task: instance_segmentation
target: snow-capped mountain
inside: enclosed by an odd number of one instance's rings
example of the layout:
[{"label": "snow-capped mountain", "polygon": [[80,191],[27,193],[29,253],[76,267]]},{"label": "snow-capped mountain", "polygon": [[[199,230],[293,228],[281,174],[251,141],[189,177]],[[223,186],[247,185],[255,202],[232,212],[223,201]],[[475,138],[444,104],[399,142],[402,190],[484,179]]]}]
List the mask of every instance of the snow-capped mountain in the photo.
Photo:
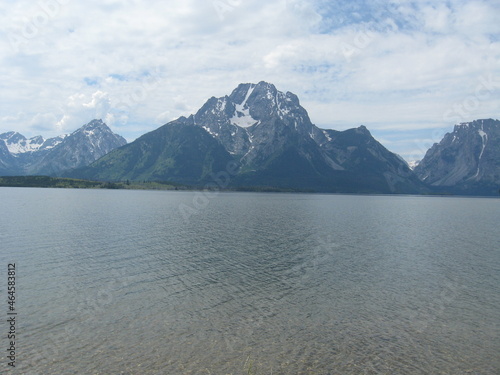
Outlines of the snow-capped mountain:
[{"label": "snow-capped mountain", "polygon": [[84,166],[91,163],[115,148],[126,144],[125,139],[115,134],[100,120],[94,120],[72,133],[48,139],[38,136],[28,139],[18,132],[9,132],[0,134],[0,174],[5,175],[54,174],[66,169]]},{"label": "snow-capped mountain", "polygon": [[415,173],[425,182],[435,187],[456,187],[457,189],[474,191],[483,188],[497,190],[500,185],[500,120],[482,119],[455,125],[453,132],[447,133],[439,143],[432,146],[427,152],[425,156],[415,169]]},{"label": "snow-capped mountain", "polygon": [[56,174],[61,171],[88,165],[113,150],[128,143],[124,138],[112,132],[110,128],[101,120],[93,120],[65,137],[63,141],[57,145],[39,160],[31,165],[27,170],[29,174]]},{"label": "snow-capped mountain", "polygon": [[[314,185],[331,186],[331,180],[336,185],[348,190],[355,184],[360,189],[372,190],[376,184],[378,189],[390,192],[400,191],[402,184],[407,186],[403,189],[418,190],[419,182],[400,158],[387,150],[371,136],[370,132],[363,126],[343,132],[327,129],[320,129],[312,123],[307,112],[300,104],[298,97],[294,93],[278,91],[274,85],[266,82],[241,84],[228,96],[209,99],[206,103],[193,117],[194,124],[203,128],[223,145],[226,150],[241,164],[242,182],[246,184],[252,184],[254,180],[267,181],[277,184],[293,180],[294,184],[301,182],[305,188],[315,181]],[[294,173],[288,169],[295,169]]]},{"label": "snow-capped mountain", "polygon": [[41,136],[36,136],[28,139],[23,135],[17,132],[12,131],[0,134],[0,175],[21,175],[26,174],[26,168],[33,163],[40,159],[51,149],[60,144],[67,135],[58,136],[53,138],[45,139]]},{"label": "snow-capped mountain", "polygon": [[228,96],[218,98],[212,97],[205,104],[193,117],[194,124],[203,128],[222,143],[229,153],[236,156],[244,165],[250,165],[261,153],[268,154],[279,144],[283,141],[282,132],[292,132],[315,141],[317,144],[325,143],[327,139],[323,132],[311,123],[307,111],[300,105],[298,97],[294,94],[289,92],[284,93],[277,90],[275,86],[266,82],[255,84],[248,83],[241,84]]},{"label": "snow-capped mountain", "polygon": [[41,136],[36,136],[28,139],[24,136],[17,132],[12,131],[6,133],[0,134],[0,140],[3,140],[9,151],[11,155],[17,155],[30,152],[34,152],[42,150],[46,150],[54,147],[61,142],[67,135],[58,136],[53,138],[45,139]]},{"label": "snow-capped mountain", "polygon": [[320,129],[311,122],[307,112],[300,104],[298,97],[292,93],[278,91],[274,85],[262,81],[257,84],[240,84],[230,95],[218,98],[212,97],[193,115],[173,121],[121,148],[110,153],[87,167],[68,175],[75,177],[108,180],[161,180],[200,185],[213,181],[214,174],[224,171],[229,160],[237,166],[237,171],[230,181],[231,186],[250,186],[350,192],[418,192],[425,188],[408,167],[406,163],[375,140],[364,126],[341,132],[329,129]]}]

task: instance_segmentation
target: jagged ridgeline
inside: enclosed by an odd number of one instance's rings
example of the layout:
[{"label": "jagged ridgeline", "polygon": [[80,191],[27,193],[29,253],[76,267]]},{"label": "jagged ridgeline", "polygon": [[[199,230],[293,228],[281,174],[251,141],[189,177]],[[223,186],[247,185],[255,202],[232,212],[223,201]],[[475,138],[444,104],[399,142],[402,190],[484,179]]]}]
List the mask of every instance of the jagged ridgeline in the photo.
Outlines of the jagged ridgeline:
[{"label": "jagged ridgeline", "polygon": [[498,195],[500,187],[500,121],[491,119],[485,119],[455,125],[453,132],[446,134],[440,142],[433,145],[427,152],[425,156],[414,171],[423,181],[429,184],[437,191],[458,193]]},{"label": "jagged ridgeline", "polygon": [[220,176],[225,175],[222,188],[276,191],[290,190],[353,193],[424,193],[498,195],[500,187],[500,121],[488,119],[459,124],[438,143],[431,147],[423,159],[412,171],[406,162],[376,141],[365,126],[342,131],[318,128],[312,121],[294,93],[278,91],[274,85],[266,82],[240,84],[230,95],[210,98],[195,114],[172,121],[128,144],[122,137],[114,133],[100,120],[93,120],[71,134],[48,139],[39,136],[28,139],[17,132],[0,133],[0,176],[47,175],[109,182],[130,181],[168,182],[175,185],[198,187],[216,183],[220,186]]},{"label": "jagged ridgeline", "polygon": [[6,176],[25,175],[54,175],[62,171],[77,167],[86,166],[118,147],[122,146],[127,143],[124,138],[112,132],[107,125],[100,120],[93,120],[72,133],[48,139],[39,136],[28,139],[18,132],[9,132],[0,134],[0,175]]},{"label": "jagged ridgeline", "polygon": [[73,177],[113,181],[134,180],[163,180],[200,186],[211,182],[216,174],[226,170],[228,163],[238,166],[228,182],[228,187],[272,187],[334,192],[416,193],[425,191],[425,187],[401,158],[389,151],[373,138],[364,126],[344,131],[324,130],[314,125],[295,94],[279,92],[274,85],[264,82],[256,84],[240,84],[230,95],[219,98],[212,97],[193,115],[175,120],[106,155],[89,166],[64,174]]}]

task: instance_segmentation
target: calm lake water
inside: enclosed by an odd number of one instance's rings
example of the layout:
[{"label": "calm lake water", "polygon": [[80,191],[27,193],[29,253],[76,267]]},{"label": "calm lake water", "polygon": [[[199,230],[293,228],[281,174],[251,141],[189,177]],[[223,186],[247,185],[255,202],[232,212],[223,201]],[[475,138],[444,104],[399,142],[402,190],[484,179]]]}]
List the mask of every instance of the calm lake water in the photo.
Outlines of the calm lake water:
[{"label": "calm lake water", "polygon": [[[1,322],[0,347],[7,349],[7,263],[17,263],[17,364],[15,374],[431,374],[500,374],[500,234],[500,199],[427,197],[241,193],[223,193],[205,200],[193,192],[132,191],[0,188]],[[2,354],[1,373],[7,368],[7,361]]]}]

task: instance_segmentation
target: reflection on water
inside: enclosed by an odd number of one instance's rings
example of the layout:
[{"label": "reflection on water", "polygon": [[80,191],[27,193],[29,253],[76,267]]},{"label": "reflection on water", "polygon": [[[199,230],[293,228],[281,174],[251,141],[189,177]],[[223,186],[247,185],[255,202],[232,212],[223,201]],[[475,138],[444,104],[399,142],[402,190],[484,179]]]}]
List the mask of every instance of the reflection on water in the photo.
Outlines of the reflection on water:
[{"label": "reflection on water", "polygon": [[2,265],[16,260],[19,270],[19,340],[18,354],[19,372],[30,374],[248,374],[496,374],[500,372],[498,318],[500,303],[500,243],[497,231],[500,201],[495,199],[461,198],[228,193],[217,196],[186,221],[179,212],[180,204],[192,205],[193,192],[112,191],[31,189],[2,189],[0,197],[4,213],[1,220]]}]

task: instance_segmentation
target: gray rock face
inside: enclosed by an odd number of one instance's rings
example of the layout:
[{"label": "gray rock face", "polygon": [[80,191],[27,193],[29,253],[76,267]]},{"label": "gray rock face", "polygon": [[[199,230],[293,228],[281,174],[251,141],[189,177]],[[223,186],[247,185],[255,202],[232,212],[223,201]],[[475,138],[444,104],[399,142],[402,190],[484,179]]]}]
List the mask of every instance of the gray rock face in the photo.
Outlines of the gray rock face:
[{"label": "gray rock face", "polygon": [[362,125],[357,128],[341,131],[337,131],[329,129],[323,131],[327,138],[327,142],[320,147],[325,150],[338,168],[354,174],[359,178],[369,180],[380,188],[386,184],[391,192],[403,191],[412,192],[424,191],[420,182],[417,177],[411,170],[403,159],[396,154],[389,151],[374,138],[366,127]]},{"label": "gray rock face", "polygon": [[484,119],[455,125],[453,132],[446,134],[439,144],[434,144],[427,152],[425,156],[414,171],[423,181],[433,186],[443,187],[443,186],[463,188],[472,187],[477,187],[481,185],[500,185],[500,120]]},{"label": "gray rock face", "polygon": [[7,146],[4,140],[0,138],[0,175],[6,176],[11,175],[15,175],[18,170],[19,170],[19,166],[15,157],[11,155]]},{"label": "gray rock face", "polygon": [[42,158],[27,168],[28,174],[55,174],[61,171],[88,165],[113,150],[128,143],[124,138],[112,132],[107,125],[100,120],[93,120],[69,135],[61,142],[54,147]]},{"label": "gray rock face", "polygon": [[56,174],[66,169],[86,166],[116,148],[126,144],[126,140],[122,137],[113,133],[101,120],[93,120],[71,134],[48,139],[38,136],[28,139],[18,132],[9,132],[0,134],[0,173],[8,175]]}]

